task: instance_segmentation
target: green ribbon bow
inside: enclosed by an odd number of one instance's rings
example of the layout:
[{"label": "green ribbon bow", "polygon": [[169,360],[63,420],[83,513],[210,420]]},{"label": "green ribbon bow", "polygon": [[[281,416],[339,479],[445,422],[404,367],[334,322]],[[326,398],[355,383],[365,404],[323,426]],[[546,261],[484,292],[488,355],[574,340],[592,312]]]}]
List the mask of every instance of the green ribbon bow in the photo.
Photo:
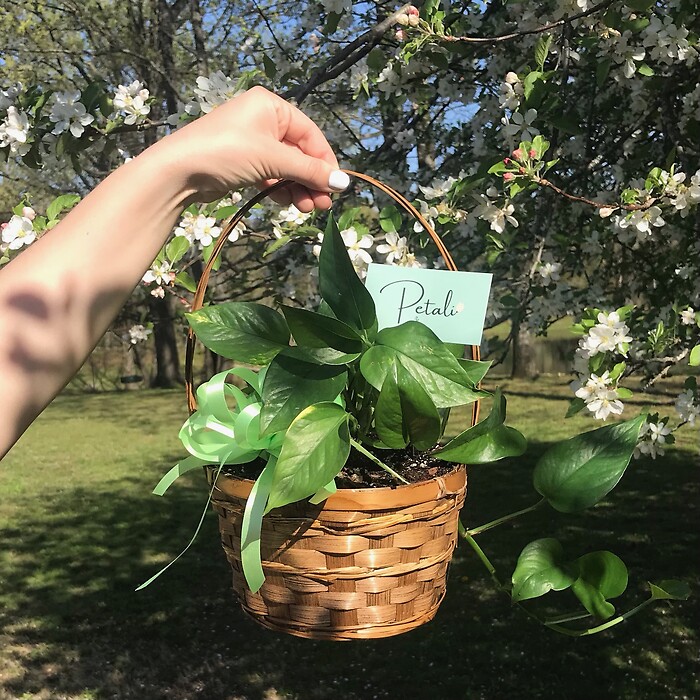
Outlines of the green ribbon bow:
[{"label": "green ribbon bow", "polygon": [[[261,561],[260,542],[263,515],[272,487],[274,472],[284,439],[285,430],[266,436],[260,436],[260,414],[262,407],[262,386],[266,369],[257,373],[247,368],[236,368],[219,373],[198,388],[196,393],[198,408],[182,426],[178,436],[191,456],[179,462],[163,476],[153,491],[157,495],[163,495],[178,477],[194,469],[216,464],[218,468],[203,512],[193,537],[180,554],[157,573],[138,587],[137,591],[145,588],[181,557],[191,546],[200,530],[215,488],[216,480],[224,464],[243,464],[260,458],[268,462],[254,485],[247,500],[242,523],[241,554],[243,572],[250,590],[257,593],[265,579]],[[337,490],[333,479],[310,499],[312,503],[318,503]],[[248,394],[225,380],[232,375],[242,378],[253,390]],[[228,398],[235,399],[235,408],[229,407]]]}]

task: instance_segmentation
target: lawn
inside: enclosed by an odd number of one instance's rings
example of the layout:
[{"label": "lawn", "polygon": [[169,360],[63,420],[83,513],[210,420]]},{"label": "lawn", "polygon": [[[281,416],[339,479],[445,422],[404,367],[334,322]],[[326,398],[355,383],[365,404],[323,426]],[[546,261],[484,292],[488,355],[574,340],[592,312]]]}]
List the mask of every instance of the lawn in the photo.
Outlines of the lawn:
[{"label": "lawn", "polygon": [[[201,476],[195,473],[161,499],[149,493],[160,476],[182,454],[175,435],[186,414],[181,392],[134,392],[57,398],[0,466],[0,699],[83,700],[129,699],[300,700],[395,698],[441,700],[580,699],[665,700],[700,697],[699,509],[700,477],[697,429],[686,429],[682,440],[661,459],[633,462],[617,491],[585,516],[563,517],[546,508],[483,535],[479,540],[506,579],[522,546],[536,537],[557,535],[573,556],[595,549],[611,549],[624,559],[630,570],[630,589],[616,604],[621,612],[644,600],[647,579],[680,578],[690,582],[694,594],[688,602],[658,605],[597,637],[570,639],[539,628],[496,591],[468,547],[460,546],[451,569],[447,596],[435,621],[411,633],[391,639],[350,643],[311,642],[267,632],[243,616],[235,604],[213,514],[208,517],[196,546],[161,579],[141,593],[132,590],[180,550],[192,532],[205,498]],[[563,420],[569,394],[564,377],[544,376],[534,382],[504,381],[511,421],[533,442],[527,457],[493,466],[472,468],[464,520],[472,526],[538,500],[528,483],[534,460],[549,441],[594,426],[585,416]],[[672,410],[672,389],[654,399]],[[571,610],[569,594],[561,593],[559,610]]]}]

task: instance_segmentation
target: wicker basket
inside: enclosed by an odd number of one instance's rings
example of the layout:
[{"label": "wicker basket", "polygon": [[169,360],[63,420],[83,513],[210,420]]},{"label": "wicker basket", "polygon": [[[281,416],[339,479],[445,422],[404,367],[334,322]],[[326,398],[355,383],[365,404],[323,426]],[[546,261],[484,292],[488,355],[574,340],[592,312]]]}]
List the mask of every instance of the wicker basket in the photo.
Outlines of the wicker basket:
[{"label": "wicker basket", "polygon": [[[273,511],[262,520],[261,555],[266,581],[256,594],[247,589],[240,558],[241,527],[245,503],[253,482],[219,474],[212,504],[219,517],[222,544],[233,572],[233,587],[245,612],[265,627],[302,637],[331,640],[347,640],[386,637],[406,632],[432,619],[445,593],[448,566],[456,544],[459,512],[466,493],[466,470],[462,467],[441,478],[397,488],[344,489],[329,497],[321,507],[299,502]],[[216,470],[208,469],[210,483]]]},{"label": "wicker basket", "polygon": [[[317,506],[302,502],[276,509],[263,518],[261,557],[266,580],[257,594],[249,591],[242,572],[240,544],[243,513],[253,482],[219,473],[211,502],[219,517],[222,544],[233,571],[233,587],[245,612],[265,627],[305,638],[340,640],[379,638],[404,633],[432,619],[445,593],[447,569],[456,544],[459,512],[466,494],[466,467],[459,467],[447,475],[419,483],[391,488],[342,489]],[[229,222],[221,235],[198,284],[191,309],[201,309],[211,269],[231,231],[257,202],[287,183],[279,182],[248,201]],[[385,192],[422,224],[435,243],[449,270],[457,269],[446,247],[422,215],[404,198],[388,186],[360,173],[345,171]],[[193,382],[194,332],[189,330],[185,368],[188,406],[191,412],[197,410]],[[479,402],[473,405],[472,426],[478,421]],[[217,470],[207,467],[207,478],[211,484]],[[472,357],[479,360],[479,348],[472,345]]]}]

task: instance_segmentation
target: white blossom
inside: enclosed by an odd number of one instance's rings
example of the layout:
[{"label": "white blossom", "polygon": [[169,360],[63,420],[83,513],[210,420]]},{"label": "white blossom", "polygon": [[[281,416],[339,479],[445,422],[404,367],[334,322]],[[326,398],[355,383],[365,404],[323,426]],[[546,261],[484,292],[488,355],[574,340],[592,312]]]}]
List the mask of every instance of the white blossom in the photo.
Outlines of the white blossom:
[{"label": "white blossom", "polygon": [[341,14],[345,12],[349,12],[352,8],[352,0],[321,0],[322,7],[326,13],[331,13]]},{"label": "white blossom", "polygon": [[78,138],[84,133],[84,127],[95,121],[93,115],[87,113],[85,105],[79,101],[80,95],[80,91],[67,91],[54,94],[54,103],[49,117],[50,121],[55,123],[52,133],[57,136],[69,130],[74,137]]},{"label": "white blossom", "polygon": [[404,257],[409,253],[406,237],[399,237],[398,233],[393,232],[385,234],[385,242],[376,246],[377,253],[386,256],[385,261],[386,264],[393,264]]},{"label": "white blossom", "polygon": [[695,316],[695,311],[692,307],[688,307],[680,313],[681,324],[686,325],[695,325],[696,321]]},{"label": "white blossom", "polygon": [[[168,285],[174,280],[175,276],[174,270],[172,271],[170,262],[166,261],[160,261],[156,260],[144,274],[141,281],[146,284],[156,283],[158,285]],[[163,294],[153,295],[158,296],[162,298]]]},{"label": "white blossom", "polygon": [[372,262],[372,256],[367,252],[374,244],[374,240],[372,236],[368,234],[360,235],[354,227],[350,227],[339,232],[347,249],[349,257],[357,269],[356,261],[360,260],[365,266]]},{"label": "white blossom", "polygon": [[217,219],[200,214],[195,219],[192,229],[194,240],[198,241],[202,247],[207,247],[221,234],[221,228],[215,224]]},{"label": "white blossom", "polygon": [[134,124],[149,114],[151,105],[145,104],[149,97],[149,92],[142,83],[137,80],[131,83],[127,86],[123,85],[119,85],[113,99],[113,106],[126,115],[124,121],[125,123],[130,125]]},{"label": "white blossom", "polygon": [[544,262],[538,267],[538,272],[542,279],[544,285],[547,286],[553,282],[557,282],[560,278],[561,264],[556,262]]},{"label": "white blossom", "polygon": [[135,344],[146,341],[152,333],[152,329],[146,327],[141,324],[135,324],[128,330],[129,340],[130,344]]},{"label": "white blossom", "polygon": [[618,395],[616,389],[606,389],[598,392],[595,398],[591,401],[587,402],[586,406],[590,412],[594,413],[594,417],[598,420],[605,420],[612,415],[620,415],[624,408],[624,404],[618,399]]},{"label": "white blossom", "polygon": [[473,210],[472,214],[478,218],[487,221],[490,225],[490,229],[497,233],[503,233],[506,222],[517,228],[519,224],[513,215],[514,211],[514,206],[508,202],[501,207],[499,207],[487,197],[484,195],[479,195],[478,200],[481,203]]},{"label": "white blossom", "polygon": [[236,85],[234,80],[230,77],[225,75],[222,71],[217,71],[207,77],[203,76],[199,76],[196,80],[197,87],[194,90],[197,97],[201,111],[205,114],[209,113],[216,107],[228,101],[242,92]]},{"label": "white blossom", "polygon": [[533,121],[537,118],[538,114],[535,109],[528,109],[524,115],[519,112],[513,112],[509,118],[505,116],[500,119],[503,126],[502,131],[506,138],[510,140],[525,141],[531,141],[541,132],[533,126]]},{"label": "white blossom", "polygon": [[401,82],[401,75],[395,71],[392,63],[391,62],[386,65],[377,78],[377,88],[387,96],[397,95],[402,91]]},{"label": "white blossom", "polygon": [[2,230],[2,242],[11,250],[17,250],[24,246],[27,246],[36,240],[36,236],[31,219],[24,216],[13,215],[7,224]]},{"label": "white blossom", "polygon": [[662,19],[654,15],[644,30],[644,45],[650,48],[650,55],[654,59],[670,65],[674,60],[683,61],[690,55],[691,51],[687,38],[689,33],[686,27],[675,25],[671,16],[667,15]]},{"label": "white blossom", "polygon": [[443,198],[452,189],[453,185],[457,182],[457,178],[451,177],[451,176],[446,179],[434,179],[429,187],[420,185],[419,188],[427,200],[438,198]]},{"label": "white blossom", "polygon": [[29,151],[30,145],[27,143],[29,135],[29,118],[27,114],[18,110],[13,106],[7,107],[7,115],[0,124],[0,149],[9,146],[11,154],[16,155],[23,156]]},{"label": "white blossom", "polygon": [[694,425],[696,417],[700,414],[700,407],[692,391],[689,389],[681,393],[677,398],[675,402],[675,409],[679,415],[681,421]]}]

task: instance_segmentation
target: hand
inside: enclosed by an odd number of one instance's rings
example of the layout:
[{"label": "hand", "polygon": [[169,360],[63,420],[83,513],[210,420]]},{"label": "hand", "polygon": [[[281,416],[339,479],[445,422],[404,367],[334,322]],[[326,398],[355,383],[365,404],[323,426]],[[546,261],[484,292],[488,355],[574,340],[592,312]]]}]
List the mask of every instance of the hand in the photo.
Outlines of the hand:
[{"label": "hand", "polygon": [[254,87],[162,140],[153,149],[172,162],[183,175],[188,188],[192,190],[191,201],[209,201],[223,196],[230,191],[250,185],[265,187],[282,178],[293,180],[297,183],[275,193],[275,199],[285,205],[293,202],[298,209],[306,213],[314,208],[327,209],[332,205],[328,191],[345,189],[350,179],[338,169],[336,157],[322,133],[312,120],[295,107],[262,87]]}]

